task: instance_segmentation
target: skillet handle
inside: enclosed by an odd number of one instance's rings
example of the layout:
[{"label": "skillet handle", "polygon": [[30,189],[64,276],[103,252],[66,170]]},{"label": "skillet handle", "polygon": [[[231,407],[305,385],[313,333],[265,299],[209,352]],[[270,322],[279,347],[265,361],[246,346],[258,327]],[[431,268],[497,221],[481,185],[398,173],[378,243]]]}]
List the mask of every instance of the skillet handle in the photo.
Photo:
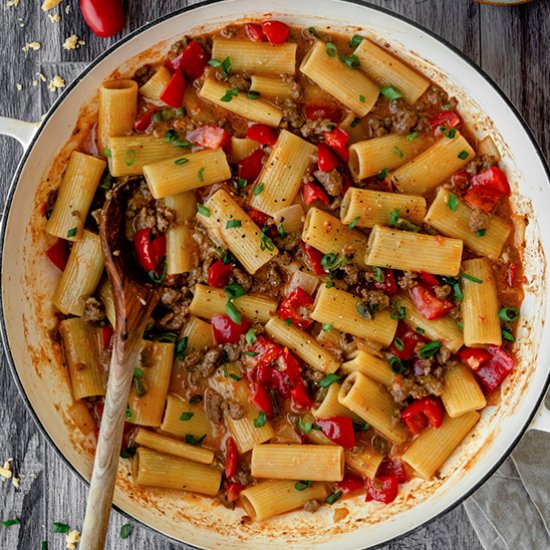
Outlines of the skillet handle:
[{"label": "skillet handle", "polygon": [[39,124],[32,123],[4,117],[0,117],[0,135],[4,135],[12,137],[18,140],[25,150],[28,148],[38,128]]},{"label": "skillet handle", "polygon": [[541,404],[537,413],[530,425],[528,429],[530,430],[532,429],[546,432],[550,434],[550,409],[547,408],[544,401]]}]

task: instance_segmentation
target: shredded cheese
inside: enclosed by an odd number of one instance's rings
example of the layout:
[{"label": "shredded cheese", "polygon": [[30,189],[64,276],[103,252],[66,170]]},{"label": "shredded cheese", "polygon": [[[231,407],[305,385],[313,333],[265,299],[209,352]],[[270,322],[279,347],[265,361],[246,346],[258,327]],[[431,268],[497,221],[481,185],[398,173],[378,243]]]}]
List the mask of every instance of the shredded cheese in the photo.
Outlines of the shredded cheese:
[{"label": "shredded cheese", "polygon": [[12,478],[13,473],[12,470],[11,463],[13,462],[13,458],[11,458],[6,461],[5,462],[3,467],[0,467],[0,476],[4,477],[4,478],[8,479]]},{"label": "shredded cheese", "polygon": [[66,14],[70,14],[71,10],[71,6],[69,5],[68,4],[65,8],[65,12]]},{"label": "shredded cheese", "polygon": [[63,48],[67,50],[73,50],[85,44],[85,42],[79,38],[76,34],[73,34],[73,35],[66,39],[63,45]]},{"label": "shredded cheese", "polygon": [[41,43],[34,41],[35,42],[26,43],[26,44],[22,49],[26,54],[29,50],[33,50],[35,51],[40,49],[41,47]]},{"label": "shredded cheese", "polygon": [[57,12],[56,14],[48,14],[48,18],[49,18],[51,22],[56,23],[58,23],[60,20],[60,16]]},{"label": "shredded cheese", "polygon": [[80,534],[78,530],[73,530],[66,535],[66,545],[67,549],[71,550],[75,550],[76,549],[76,545],[80,540]]},{"label": "shredded cheese", "polygon": [[16,87],[19,92],[22,91],[23,87],[21,83],[17,83],[16,86]]},{"label": "shredded cheese", "polygon": [[65,87],[65,83],[64,79],[57,75],[52,78],[48,84],[48,88],[50,92],[54,92],[58,89]]},{"label": "shredded cheese", "polygon": [[21,0],[10,0],[7,2],[7,6],[10,7],[17,7],[19,5],[20,1]]},{"label": "shredded cheese", "polygon": [[42,10],[44,11],[48,11],[53,8],[60,4],[62,0],[44,0],[43,4],[42,5]]}]

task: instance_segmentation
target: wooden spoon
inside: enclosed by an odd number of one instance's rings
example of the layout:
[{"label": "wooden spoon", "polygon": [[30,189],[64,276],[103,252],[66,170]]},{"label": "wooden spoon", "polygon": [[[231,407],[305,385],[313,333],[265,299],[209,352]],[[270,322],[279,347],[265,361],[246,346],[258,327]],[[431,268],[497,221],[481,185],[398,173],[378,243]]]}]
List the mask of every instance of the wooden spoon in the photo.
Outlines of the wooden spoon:
[{"label": "wooden spoon", "polygon": [[116,325],[113,343],[113,350],[103,414],[100,429],[84,522],[80,550],[102,550],[104,546],[111,508],[120,453],[122,435],[133,372],[145,326],[159,298],[157,290],[142,280],[141,273],[133,258],[130,245],[125,236],[125,221],[128,201],[137,182],[132,180],[113,189],[104,206],[100,222],[100,236],[106,269],[113,291],[116,315]]}]

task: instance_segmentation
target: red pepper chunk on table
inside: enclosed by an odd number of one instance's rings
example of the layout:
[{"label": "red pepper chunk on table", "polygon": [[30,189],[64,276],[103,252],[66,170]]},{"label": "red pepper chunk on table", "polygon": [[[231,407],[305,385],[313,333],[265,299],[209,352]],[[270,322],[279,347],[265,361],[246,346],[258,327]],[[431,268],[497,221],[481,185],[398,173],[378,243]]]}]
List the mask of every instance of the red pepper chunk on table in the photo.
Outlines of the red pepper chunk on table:
[{"label": "red pepper chunk on table", "polygon": [[172,77],[163,90],[160,95],[160,99],[169,106],[177,109],[181,107],[183,102],[183,98],[186,86],[185,80],[181,71],[177,69],[174,73]]},{"label": "red pepper chunk on table", "polygon": [[430,320],[437,319],[445,315],[454,307],[452,302],[448,300],[438,298],[433,291],[420,285],[417,285],[412,288],[409,291],[410,296],[416,308],[426,319]]},{"label": "red pepper chunk on table", "polygon": [[313,298],[305,291],[301,288],[297,288],[286,297],[281,303],[279,309],[279,315],[284,320],[290,319],[294,325],[302,329],[306,329],[312,324],[313,320],[309,318],[309,312],[308,308],[313,304]]},{"label": "red pepper chunk on table", "polygon": [[439,428],[443,420],[444,409],[441,403],[438,399],[431,397],[425,397],[415,401],[401,412],[401,417],[410,431],[415,435],[420,433],[429,425],[435,428]]},{"label": "red pepper chunk on table", "polygon": [[103,38],[109,37],[119,32],[124,27],[125,19],[121,0],[80,0],[80,10],[87,24],[96,35]]},{"label": "red pepper chunk on table", "polygon": [[318,419],[315,424],[321,428],[323,434],[335,443],[347,449],[352,449],[355,445],[355,435],[351,418],[347,417],[334,417],[326,419]]}]

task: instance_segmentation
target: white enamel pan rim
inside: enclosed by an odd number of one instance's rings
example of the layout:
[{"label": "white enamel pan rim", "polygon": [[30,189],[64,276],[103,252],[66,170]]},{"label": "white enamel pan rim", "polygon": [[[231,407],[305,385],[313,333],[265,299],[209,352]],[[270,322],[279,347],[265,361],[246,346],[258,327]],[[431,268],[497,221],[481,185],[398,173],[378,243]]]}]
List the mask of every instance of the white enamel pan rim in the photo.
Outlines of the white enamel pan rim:
[{"label": "white enamel pan rim", "polygon": [[[27,149],[17,168],[8,193],[0,230],[0,264],[5,241],[8,215],[15,189],[23,168],[35,144],[40,137],[47,122],[76,85],[80,78],[71,83],[47,114],[41,128],[33,135],[36,126],[0,118],[0,132],[17,138]],[[436,40],[458,56],[485,79],[507,105],[523,128],[546,173],[546,180],[550,181],[550,173],[543,156],[530,131],[520,115],[491,79],[451,45],[428,30],[402,16],[397,15],[383,8],[352,0],[339,1],[343,7],[348,3],[371,9],[392,17],[406,23]],[[449,511],[466,498],[482,484],[501,464],[527,429],[536,414],[550,381],[548,374],[536,400],[530,405],[531,411],[507,448],[499,451],[500,457],[490,469],[482,474],[477,481],[456,500],[433,515],[414,523],[412,527],[406,526],[395,538],[399,537],[425,525]],[[10,368],[19,391],[30,413],[42,433],[73,471],[80,475],[72,465],[58,449],[36,415],[25,392],[15,366],[8,343],[5,320],[2,314],[0,322],[2,340]],[[84,70],[81,77],[87,74],[104,59],[126,43],[142,33],[167,20],[192,10],[216,3],[215,0],[205,2],[176,11],[150,23],[130,34],[101,55]],[[535,423],[535,427],[550,432],[550,413],[542,407]],[[383,543],[389,542],[392,538],[387,538]],[[256,11],[266,12],[268,8]],[[235,13],[236,18],[241,14]],[[127,513],[120,511],[128,517]]]}]

